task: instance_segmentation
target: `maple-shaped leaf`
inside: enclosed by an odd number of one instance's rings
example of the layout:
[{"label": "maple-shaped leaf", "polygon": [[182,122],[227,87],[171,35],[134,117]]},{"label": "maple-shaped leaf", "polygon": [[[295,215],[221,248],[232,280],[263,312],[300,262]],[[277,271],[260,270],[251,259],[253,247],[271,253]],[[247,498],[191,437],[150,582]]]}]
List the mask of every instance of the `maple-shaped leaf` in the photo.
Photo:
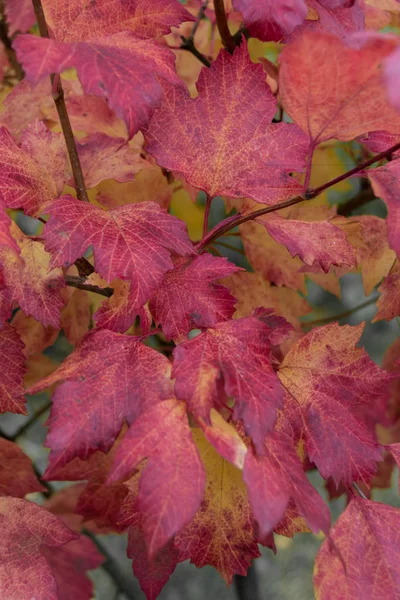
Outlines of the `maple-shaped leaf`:
[{"label": "maple-shaped leaf", "polygon": [[49,562],[45,558],[41,550],[43,546],[50,548],[61,546],[79,537],[60,520],[45,509],[33,503],[18,498],[6,497],[0,497],[0,516],[2,523],[2,534],[0,544],[0,597],[9,600],[20,600],[24,598],[37,598],[49,600],[59,600],[57,584]]},{"label": "maple-shaped leaf", "polygon": [[298,255],[304,263],[311,266],[316,263],[320,265],[324,272],[328,272],[332,265],[355,265],[356,261],[353,250],[347,240],[345,232],[328,221],[315,221],[311,222],[285,219],[275,215],[260,218],[256,220],[265,227],[273,239],[287,248],[293,257]]},{"label": "maple-shaped leaf", "polygon": [[400,157],[383,166],[375,169],[368,170],[368,176],[371,182],[375,195],[380,198],[383,199],[388,209],[387,228],[389,245],[396,253],[400,258],[400,212],[399,207],[398,192],[400,185]]},{"label": "maple-shaped leaf", "polygon": [[274,310],[277,315],[283,317],[297,329],[301,329],[299,318],[311,311],[310,305],[295,291],[287,288],[274,286],[264,279],[260,274],[247,272],[238,272],[222,282],[226,285],[237,300],[236,305],[235,318],[239,318],[248,316],[258,307],[270,308]]},{"label": "maple-shaped leaf", "polygon": [[185,404],[172,399],[158,404],[140,416],[130,428],[118,448],[108,482],[112,482],[129,475],[137,464],[147,457],[148,461],[142,473],[139,486],[138,507],[142,515],[144,532],[148,554],[152,558],[176,534],[191,521],[198,509],[202,500],[205,486],[205,473],[196,447],[193,441],[187,418]]},{"label": "maple-shaped leaf", "polygon": [[8,33],[11,37],[17,32],[24,32],[30,29],[35,23],[36,19],[31,0],[6,0],[5,5],[5,9],[8,26]]},{"label": "maple-shaped leaf", "polygon": [[33,470],[32,463],[29,458],[16,443],[4,439],[0,439],[0,496],[11,496],[23,498],[26,494],[45,490],[39,482]]},{"label": "maple-shaped leaf", "polygon": [[306,136],[294,125],[282,123],[276,124],[271,123],[276,111],[276,100],[265,80],[265,74],[262,66],[251,63],[245,42],[231,54],[223,50],[209,69],[202,69],[197,85],[198,97],[192,100],[187,91],[164,84],[165,94],[163,104],[154,113],[149,126],[144,132],[148,151],[160,165],[183,176],[189,184],[204,191],[211,197],[222,195],[237,198],[250,197],[259,202],[273,203],[300,193],[301,186],[289,173],[303,170],[307,149]]},{"label": "maple-shaped leaf", "polygon": [[215,257],[210,254],[203,254],[193,259],[178,259],[173,270],[167,272],[162,282],[150,300],[150,310],[157,324],[161,324],[163,332],[168,339],[178,340],[185,338],[191,329],[208,327],[231,318],[234,312],[235,299],[223,285],[214,282],[239,270],[234,264],[228,262],[225,258]]},{"label": "maple-shaped leaf", "polygon": [[86,187],[91,188],[96,186],[103,180],[112,178],[120,182],[130,181],[134,179],[134,175],[140,170],[146,168],[148,164],[140,155],[140,150],[130,147],[125,140],[120,138],[110,137],[101,133],[97,133],[80,141],[77,145]]},{"label": "maple-shaped leaf", "polygon": [[258,38],[264,41],[279,41],[288,34],[292,33],[297,26],[301,25],[307,16],[307,7],[304,0],[233,0],[233,4],[234,8],[243,14],[244,22],[251,36]]},{"label": "maple-shaped leaf", "polygon": [[[369,131],[386,129],[395,132],[400,130],[400,115],[388,102],[382,82],[382,59],[393,50],[394,40],[390,38],[370,38],[361,49],[348,48],[338,38],[327,33],[307,32],[286,47],[280,56],[279,89],[284,108],[300,128],[310,136],[312,149],[319,143],[332,138],[347,141]],[[333,73],[336,75],[328,78],[326,73]]]},{"label": "maple-shaped leaf", "polygon": [[178,27],[182,21],[193,21],[194,17],[186,10],[178,0],[131,0],[127,1],[115,0],[98,0],[94,3],[88,3],[84,0],[70,0],[67,6],[63,0],[43,0],[42,2],[47,22],[50,27],[55,38],[60,41],[85,41],[129,30],[135,33],[136,37],[143,39],[159,37],[169,32],[172,26]]},{"label": "maple-shaped leaf", "polygon": [[349,484],[353,481],[368,481],[376,469],[376,462],[380,460],[381,451],[369,424],[368,411],[375,410],[386,396],[392,376],[375,365],[362,348],[356,348],[363,326],[342,326],[335,323],[313,330],[293,345],[285,357],[279,369],[279,377],[288,394],[285,411],[297,437],[303,441],[310,460],[315,463],[324,478],[332,476],[337,485],[341,480]]},{"label": "maple-shaped leaf", "polygon": [[400,510],[374,501],[354,497],[333,527],[328,538],[323,543],[317,555],[314,570],[314,585],[317,598],[335,600],[367,598],[373,600],[399,597],[400,591],[399,551],[398,538],[400,531]]},{"label": "maple-shaped leaf", "polygon": [[64,140],[61,136],[50,131],[38,121],[23,131],[20,147],[16,144],[8,130],[4,127],[0,127],[0,198],[6,207],[13,208],[23,208],[25,213],[32,216],[38,214],[55,198],[59,195],[67,179],[66,174],[67,159]]},{"label": "maple-shaped leaf", "polygon": [[13,223],[11,230],[14,238],[20,249],[20,254],[16,255],[13,249],[0,247],[0,258],[3,268],[4,289],[0,291],[0,295],[5,303],[9,304],[11,310],[12,302],[17,302],[26,315],[31,315],[45,326],[51,326],[58,328],[60,324],[60,310],[65,305],[60,292],[65,286],[62,269],[50,267],[50,255],[45,250],[43,243],[27,236]]},{"label": "maple-shaped leaf", "polygon": [[175,56],[167,47],[156,40],[144,40],[137,38],[130,30],[85,42],[64,42],[27,35],[19,35],[13,45],[29,81],[34,84],[54,72],[58,73],[75,66],[85,93],[107,98],[110,107],[126,124],[130,138],[140,129],[146,126],[155,107],[159,106],[162,98],[162,90],[159,78],[179,87],[182,85],[175,72]]},{"label": "maple-shaped leaf", "polygon": [[183,255],[193,253],[192,245],[188,237],[185,224],[177,218],[170,215],[156,204],[151,202],[134,205],[126,205],[107,212],[93,205],[79,201],[71,196],[65,196],[52,203],[48,210],[51,218],[45,226],[44,235],[47,250],[52,254],[51,266],[69,266],[78,258],[84,255],[89,246],[93,247],[95,269],[109,284],[115,277],[130,280],[136,307],[145,303],[161,281],[165,272],[173,268],[170,251]]},{"label": "maple-shaped leaf", "polygon": [[373,322],[383,319],[390,321],[396,317],[400,316],[400,266],[397,260],[390,273],[384,280],[378,290],[381,294],[377,302],[378,311],[373,320]]},{"label": "maple-shaped leaf", "polygon": [[222,376],[226,394],[235,398],[234,418],[242,420],[246,431],[251,436],[257,448],[261,448],[266,434],[275,424],[277,409],[281,407],[283,402],[283,390],[271,363],[272,346],[280,343],[289,335],[291,327],[284,319],[272,315],[270,311],[261,311],[255,316],[219,323],[188,342],[179,344],[174,351],[173,377],[176,378],[175,389],[178,398],[186,401],[191,412],[209,424],[211,410],[217,403],[219,394],[218,381]]},{"label": "maple-shaped leaf", "polygon": [[321,529],[327,534],[330,524],[330,514],[327,506],[319,495],[309,482],[304,472],[303,467],[294,449],[292,439],[282,432],[272,431],[265,440],[265,453],[261,456],[256,456],[251,449],[247,452],[244,465],[243,477],[248,489],[249,500],[262,535],[268,534],[282,519],[290,500],[294,501],[300,513],[305,519],[312,530],[316,533]]},{"label": "maple-shaped leaf", "polygon": [[172,384],[170,380],[170,363],[166,357],[141,343],[139,339],[131,336],[125,336],[106,330],[94,331],[87,335],[81,344],[67,358],[56,371],[29,388],[28,393],[35,393],[60,381],[64,381],[53,394],[53,404],[49,421],[50,429],[46,442],[51,449],[50,467],[63,466],[75,457],[88,458],[97,450],[108,451],[119,433],[125,419],[131,424],[144,410],[161,401],[173,397]]},{"label": "maple-shaped leaf", "polygon": [[25,346],[24,353],[27,358],[37,353],[44,352],[42,351],[54,344],[59,334],[59,331],[51,326],[45,327],[31,316],[27,316],[21,309],[14,314],[11,324],[18,334]]},{"label": "maple-shaped leaf", "polygon": [[0,331],[0,356],[2,365],[0,379],[0,412],[4,412],[9,411],[14,413],[27,414],[25,407],[23,378],[26,371],[25,367],[24,344],[15,330],[7,324]]}]

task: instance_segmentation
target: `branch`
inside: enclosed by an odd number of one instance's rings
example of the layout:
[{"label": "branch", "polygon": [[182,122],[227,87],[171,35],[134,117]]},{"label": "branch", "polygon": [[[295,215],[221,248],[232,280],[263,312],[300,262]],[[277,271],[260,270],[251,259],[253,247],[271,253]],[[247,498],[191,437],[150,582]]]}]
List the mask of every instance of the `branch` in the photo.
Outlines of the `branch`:
[{"label": "branch", "polygon": [[0,0],[0,39],[4,46],[7,57],[11,66],[15,73],[16,79],[22,80],[25,74],[23,69],[17,58],[16,53],[12,46],[12,42],[9,33],[9,29],[7,21],[6,22],[4,0]]},{"label": "branch", "polygon": [[239,214],[228,218],[222,221],[211,230],[206,237],[199,242],[196,246],[196,250],[200,252],[213,240],[219,237],[234,228],[250,220],[253,220],[264,215],[295,205],[303,201],[311,200],[327,189],[349,178],[354,175],[359,173],[376,162],[385,159],[390,159],[395,151],[400,150],[400,143],[397,143],[388,149],[376,155],[349,171],[318,187],[310,189],[302,196],[298,196],[280,203],[246,214]]},{"label": "branch", "polygon": [[65,275],[65,281],[66,285],[79,289],[86,291],[90,291],[109,298],[113,295],[114,289],[110,287],[102,288],[96,285],[86,283],[84,278],[69,275]]},{"label": "branch", "polygon": [[233,37],[230,32],[227,21],[224,3],[224,0],[214,0],[214,6],[217,26],[221,37],[222,42],[226,50],[232,54],[236,46],[235,41]]},{"label": "branch", "polygon": [[[86,189],[82,170],[75,140],[65,102],[64,92],[59,75],[53,74],[50,76],[52,87],[52,94],[56,107],[60,121],[69,157],[74,178],[77,195],[78,199],[84,201],[89,201]],[[32,0],[33,5],[40,33],[42,38],[49,38],[49,32],[42,5],[41,0]]]},{"label": "branch", "polygon": [[367,496],[364,493],[360,488],[354,481],[352,484],[352,486],[357,492],[360,497],[366,500],[368,500]]},{"label": "branch", "polygon": [[181,45],[178,49],[186,50],[193,54],[200,62],[208,68],[211,66],[211,62],[195,47],[193,39],[189,38],[185,38],[184,36],[180,36],[182,41]]},{"label": "branch", "polygon": [[40,417],[43,414],[51,407],[52,403],[51,401],[48,401],[29,418],[11,435],[6,434],[2,431],[0,436],[9,441],[14,442],[30,428]]},{"label": "branch", "polygon": [[319,319],[309,321],[305,321],[301,324],[306,327],[309,326],[315,326],[322,325],[337,321],[341,319],[346,318],[350,316],[354,313],[376,303],[379,296],[378,294],[373,297],[368,299],[359,305],[339,314],[334,315],[326,317]]}]

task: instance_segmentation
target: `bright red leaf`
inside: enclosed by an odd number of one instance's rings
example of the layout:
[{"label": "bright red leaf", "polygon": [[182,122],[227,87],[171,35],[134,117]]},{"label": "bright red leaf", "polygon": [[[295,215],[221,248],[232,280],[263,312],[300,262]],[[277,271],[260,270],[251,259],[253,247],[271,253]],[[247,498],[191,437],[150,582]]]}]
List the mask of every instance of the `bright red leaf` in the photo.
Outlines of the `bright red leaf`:
[{"label": "bright red leaf", "polygon": [[234,312],[235,299],[226,287],[215,283],[215,280],[225,277],[239,270],[234,264],[228,262],[225,258],[215,257],[209,254],[203,254],[193,259],[181,259],[175,263],[175,268],[167,272],[161,284],[150,300],[150,310],[157,324],[161,324],[164,333],[168,339],[179,340],[186,337],[190,329],[209,327],[231,318]]},{"label": "bright red leaf", "polygon": [[0,332],[0,356],[2,365],[0,379],[0,412],[4,412],[9,411],[14,413],[27,414],[25,407],[23,378],[26,371],[25,364],[24,345],[16,331],[10,325],[5,325]]},{"label": "bright red leaf", "polygon": [[202,70],[197,85],[198,97],[192,100],[185,90],[164,85],[164,100],[160,108],[155,111],[145,135],[148,150],[160,165],[183,176],[189,184],[206,192],[211,197],[223,195],[235,198],[250,197],[259,202],[273,203],[300,193],[301,185],[288,173],[303,170],[307,151],[306,137],[297,127],[285,123],[271,124],[276,110],[276,100],[266,82],[263,67],[251,62],[245,42],[232,55],[222,50],[210,69]]},{"label": "bright red leaf", "polygon": [[282,37],[293,32],[296,27],[302,24],[306,17],[308,12],[306,4],[304,0],[233,0],[233,4],[234,8],[242,13],[244,18],[244,22],[251,36],[268,42],[273,40],[280,41]]},{"label": "bright red leaf", "polygon": [[303,441],[310,460],[315,463],[324,478],[332,476],[337,485],[342,480],[350,485],[352,481],[368,481],[376,469],[376,463],[381,457],[381,451],[369,424],[368,411],[379,411],[380,402],[388,396],[388,386],[392,377],[373,363],[364,350],[356,347],[363,326],[351,327],[334,323],[313,330],[293,345],[280,366],[279,377],[288,394],[285,411],[298,439]]},{"label": "bright red leaf", "polygon": [[181,85],[175,71],[175,58],[172,52],[156,40],[144,40],[137,38],[131,31],[124,31],[110,36],[85,42],[68,43],[26,35],[19,35],[13,44],[30,82],[37,83],[44,77],[54,72],[60,73],[72,67],[76,68],[85,93],[107,98],[109,104],[116,114],[125,121],[130,137],[147,125],[154,108],[160,105],[162,97],[162,91],[159,78],[177,86]]},{"label": "bright red leaf", "polygon": [[0,496],[11,496],[23,498],[26,494],[45,490],[39,482],[33,470],[31,461],[16,443],[4,439],[0,439]]},{"label": "bright red leaf", "polygon": [[24,598],[39,598],[45,600],[59,600],[58,588],[53,571],[42,550],[43,545],[48,548],[58,547],[77,539],[77,535],[59,519],[46,510],[33,503],[20,499],[3,496],[0,500],[0,517],[2,524],[2,534],[0,544],[0,596],[9,600],[20,600]]},{"label": "bright red leaf", "polygon": [[400,510],[377,502],[354,497],[334,526],[318,553],[316,560],[314,574],[314,582],[317,599],[343,600],[343,598],[379,600],[385,598],[397,598],[400,592],[399,550],[398,539],[400,531]]},{"label": "bright red leaf", "polygon": [[[286,47],[280,55],[279,88],[284,107],[297,125],[310,136],[312,147],[321,142],[333,138],[345,141],[370,131],[384,129],[395,132],[400,130],[400,115],[388,102],[382,83],[382,59],[392,51],[395,43],[392,38],[372,38],[360,49],[347,48],[338,38],[327,33],[308,32],[304,34]],[[326,76],[327,72],[335,75]]]},{"label": "bright red leaf", "polygon": [[180,532],[193,518],[199,507],[203,496],[205,484],[205,473],[188,424],[185,404],[174,399],[158,404],[140,416],[130,428],[117,451],[109,479],[111,483],[130,474],[134,468],[144,459],[149,459],[142,473],[139,486],[138,507],[142,515],[144,532],[148,554],[152,557],[176,534]]},{"label": "bright red leaf", "polygon": [[272,354],[272,346],[281,342],[288,336],[291,327],[283,318],[274,316],[268,311],[261,311],[254,316],[220,323],[189,341],[178,345],[174,351],[173,377],[176,378],[175,390],[178,398],[186,400],[190,411],[197,417],[203,419],[206,423],[210,423],[210,411],[217,403],[219,395],[218,381],[222,376],[226,394],[235,398],[234,418],[242,420],[246,431],[251,436],[258,449],[262,448],[265,435],[274,425],[276,418],[276,410],[283,405],[283,391],[278,378],[271,364]]},{"label": "bright red leaf", "polygon": [[57,370],[28,389],[28,393],[35,393],[60,381],[64,381],[53,394],[53,405],[49,421],[50,429],[46,442],[51,448],[50,469],[64,465],[75,457],[86,459],[97,450],[108,451],[119,433],[125,419],[131,424],[144,411],[161,401],[173,397],[172,384],[170,380],[170,363],[166,357],[141,343],[138,338],[122,335],[105,330],[89,333],[79,347],[72,352]]},{"label": "bright red leaf", "polygon": [[245,459],[243,477],[248,489],[249,500],[263,536],[271,532],[282,519],[290,500],[294,501],[300,514],[306,521],[312,530],[316,533],[321,529],[327,534],[330,524],[330,516],[329,509],[316,491],[309,482],[293,446],[293,442],[289,436],[277,431],[272,431],[265,440],[265,453],[257,457],[252,450],[248,451]]},{"label": "bright red leaf", "polygon": [[45,228],[46,249],[52,254],[51,266],[68,266],[84,254],[91,244],[94,254],[94,265],[97,272],[109,283],[116,277],[129,280],[136,306],[140,306],[147,301],[162,279],[164,273],[173,268],[170,251],[183,255],[192,253],[192,245],[188,237],[185,224],[152,202],[123,206],[108,212],[90,204],[79,201],[70,196],[65,196],[52,203],[49,209],[50,219]]}]

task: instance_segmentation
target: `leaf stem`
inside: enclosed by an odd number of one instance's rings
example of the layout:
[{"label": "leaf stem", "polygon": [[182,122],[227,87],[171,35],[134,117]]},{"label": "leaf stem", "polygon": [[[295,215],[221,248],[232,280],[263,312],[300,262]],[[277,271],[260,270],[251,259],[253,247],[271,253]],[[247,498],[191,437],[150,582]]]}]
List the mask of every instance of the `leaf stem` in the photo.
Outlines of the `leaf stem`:
[{"label": "leaf stem", "polygon": [[109,298],[113,295],[114,289],[110,287],[101,288],[101,287],[95,285],[89,284],[85,282],[84,278],[69,275],[65,275],[65,281],[66,285],[79,289],[86,291],[90,291]]},{"label": "leaf stem", "polygon": [[226,233],[232,229],[250,220],[253,220],[264,215],[295,205],[306,200],[311,200],[327,189],[344,180],[362,171],[376,162],[385,159],[390,159],[395,151],[400,150],[400,143],[397,143],[388,149],[374,156],[356,167],[318,187],[310,189],[302,196],[298,196],[280,203],[249,213],[235,215],[234,217],[228,217],[215,226],[196,246],[197,252],[202,252],[205,246],[215,239]]},{"label": "leaf stem", "polygon": [[217,26],[221,37],[222,42],[225,48],[228,52],[232,54],[236,46],[235,41],[229,30],[224,4],[224,0],[214,0],[214,6]]},{"label": "leaf stem", "polygon": [[[50,78],[52,86],[52,94],[60,121],[69,157],[74,178],[78,200],[89,202],[77,148],[70,121],[66,106],[63,88],[59,74],[51,74]],[[40,33],[42,38],[49,38],[49,31],[43,9],[41,0],[32,0],[33,5]]]},{"label": "leaf stem", "polygon": [[208,225],[210,210],[212,201],[211,197],[207,195],[206,199],[206,203],[204,216],[203,227],[203,234],[202,239],[204,239],[207,235],[208,229]]},{"label": "leaf stem", "polygon": [[175,49],[180,49],[188,51],[192,54],[204,65],[208,68],[211,66],[211,62],[195,47],[193,39],[187,38],[180,36],[182,41],[181,46]]},{"label": "leaf stem", "polygon": [[362,303],[346,311],[339,314],[334,315],[323,318],[310,321],[305,321],[301,324],[304,326],[312,326],[321,325],[337,321],[350,316],[354,313],[376,303],[378,296],[373,297],[368,299]]},{"label": "leaf stem", "polygon": [[352,485],[352,486],[357,492],[360,497],[366,500],[368,500],[367,496],[364,493],[357,484],[358,483],[353,482]]}]

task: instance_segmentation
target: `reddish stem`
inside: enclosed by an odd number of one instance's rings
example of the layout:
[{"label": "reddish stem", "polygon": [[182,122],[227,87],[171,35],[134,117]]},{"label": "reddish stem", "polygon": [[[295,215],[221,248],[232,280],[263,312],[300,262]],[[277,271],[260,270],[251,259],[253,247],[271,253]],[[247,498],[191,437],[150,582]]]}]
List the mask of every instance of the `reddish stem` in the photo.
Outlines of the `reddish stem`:
[{"label": "reddish stem", "polygon": [[230,32],[227,21],[225,9],[224,2],[223,0],[214,0],[214,6],[217,26],[221,37],[222,42],[226,50],[232,54],[235,48],[235,41],[233,37]]},{"label": "reddish stem", "polygon": [[210,211],[212,200],[212,198],[211,198],[207,195],[206,199],[206,203],[204,216],[203,227],[203,234],[202,238],[203,240],[206,236],[208,231],[208,224]]}]

